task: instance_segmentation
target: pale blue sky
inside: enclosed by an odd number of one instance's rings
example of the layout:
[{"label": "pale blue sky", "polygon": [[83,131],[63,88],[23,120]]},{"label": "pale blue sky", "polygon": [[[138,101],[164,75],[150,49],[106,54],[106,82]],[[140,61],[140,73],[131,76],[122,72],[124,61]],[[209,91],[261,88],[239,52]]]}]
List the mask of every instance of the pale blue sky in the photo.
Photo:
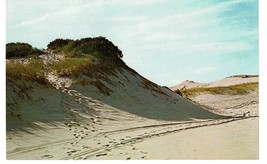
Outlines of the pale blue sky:
[{"label": "pale blue sky", "polygon": [[123,60],[131,67],[147,78],[161,85],[171,86],[179,83],[187,79],[199,82],[209,82],[223,78],[227,76],[239,74],[258,74],[258,0],[137,0],[133,1],[113,0],[99,0],[95,1],[83,0],[45,0],[41,1],[33,0],[7,0],[7,42],[26,42],[31,44],[36,47],[45,48],[48,43],[56,38],[64,38],[77,39],[86,37],[105,36],[121,49],[124,54]]}]

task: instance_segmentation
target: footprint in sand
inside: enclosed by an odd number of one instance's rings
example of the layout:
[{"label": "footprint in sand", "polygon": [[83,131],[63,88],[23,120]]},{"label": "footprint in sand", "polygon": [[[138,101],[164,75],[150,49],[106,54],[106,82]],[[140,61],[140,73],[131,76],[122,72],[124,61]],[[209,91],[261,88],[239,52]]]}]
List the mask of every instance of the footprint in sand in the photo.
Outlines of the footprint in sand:
[{"label": "footprint in sand", "polygon": [[83,146],[85,145],[81,146],[84,148],[82,149],[87,149],[91,147],[87,146]]},{"label": "footprint in sand", "polygon": [[111,151],[111,148],[107,148],[104,150],[108,151]]},{"label": "footprint in sand", "polygon": [[76,152],[77,152],[77,150],[74,150],[66,152],[69,156]]},{"label": "footprint in sand", "polygon": [[146,152],[140,151],[141,153],[146,154],[148,153]]},{"label": "footprint in sand", "polygon": [[55,156],[47,154],[42,156],[40,157],[42,158],[53,158]]},{"label": "footprint in sand", "polygon": [[105,156],[108,154],[106,153],[100,153],[102,154],[97,154],[96,157]]}]

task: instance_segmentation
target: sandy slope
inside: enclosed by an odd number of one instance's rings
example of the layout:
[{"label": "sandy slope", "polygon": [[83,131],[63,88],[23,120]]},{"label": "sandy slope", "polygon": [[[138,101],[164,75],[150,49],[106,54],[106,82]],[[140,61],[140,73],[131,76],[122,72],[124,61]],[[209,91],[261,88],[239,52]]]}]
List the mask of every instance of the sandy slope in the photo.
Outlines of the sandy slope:
[{"label": "sandy slope", "polygon": [[251,116],[259,116],[259,110],[258,112],[259,106],[259,97],[258,92],[253,92],[243,95],[222,95],[202,94],[189,98],[191,99],[195,102],[202,105],[202,106],[206,106],[208,110],[218,114],[226,115],[231,116],[243,116],[243,114],[247,113]]},{"label": "sandy slope", "polygon": [[[66,115],[65,121],[58,121],[51,123],[38,122],[34,121],[34,125],[25,128],[9,130],[7,133],[7,158],[10,159],[244,159],[252,159],[257,158],[258,150],[257,139],[257,119],[228,118],[222,119],[196,119],[175,121],[151,119],[135,115],[126,111],[121,110],[82,94],[75,90],[67,89],[62,92],[62,103],[66,105],[68,110],[65,109],[69,115]],[[241,152],[239,150],[244,147],[251,149],[249,153],[247,148]],[[77,104],[73,105],[72,99],[77,99]],[[213,150],[216,149],[218,153],[209,154]],[[248,123],[251,128],[246,129]],[[241,147],[235,147],[237,143]],[[244,133],[246,137],[241,137]],[[46,119],[45,115],[41,115]],[[202,134],[205,130],[205,135]]]},{"label": "sandy slope", "polygon": [[[50,86],[43,86],[39,84],[19,81],[8,82],[7,89],[7,159],[76,159],[87,158],[91,152],[96,153],[91,157],[97,157],[98,150],[110,149],[111,144],[116,145],[124,145],[123,141],[135,137],[139,137],[142,135],[151,135],[157,131],[167,131],[168,128],[175,130],[181,128],[180,123],[186,123],[186,126],[199,126],[198,121],[210,121],[210,124],[217,120],[228,118],[214,114],[192,103],[167,89],[146,83],[149,86],[144,86],[145,79],[138,75],[125,70],[117,74],[117,76],[109,76],[113,83],[103,82],[111,91],[109,96],[101,92],[93,85],[81,85],[77,83],[68,88],[56,87],[59,82],[54,76],[50,81],[55,82],[56,89]],[[133,130],[136,130],[132,135],[128,132]],[[188,121],[192,122],[196,122],[196,124],[187,123]],[[113,132],[117,135],[112,136]]]}]

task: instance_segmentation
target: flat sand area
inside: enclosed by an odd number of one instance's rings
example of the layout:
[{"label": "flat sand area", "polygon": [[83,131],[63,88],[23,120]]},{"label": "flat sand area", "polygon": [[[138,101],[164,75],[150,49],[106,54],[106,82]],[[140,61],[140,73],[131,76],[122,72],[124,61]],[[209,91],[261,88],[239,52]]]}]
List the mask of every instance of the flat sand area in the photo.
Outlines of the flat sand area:
[{"label": "flat sand area", "polygon": [[141,143],[136,144],[136,148],[148,152],[147,157],[151,159],[258,159],[259,145],[259,139],[258,118],[252,118],[219,125],[212,126],[186,130],[181,132],[147,140]]}]

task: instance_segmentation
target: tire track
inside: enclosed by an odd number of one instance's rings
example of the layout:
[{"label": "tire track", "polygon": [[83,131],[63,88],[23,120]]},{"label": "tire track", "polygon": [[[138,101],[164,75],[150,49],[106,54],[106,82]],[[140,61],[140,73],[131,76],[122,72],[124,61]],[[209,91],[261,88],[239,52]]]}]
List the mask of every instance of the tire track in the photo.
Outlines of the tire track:
[{"label": "tire track", "polygon": [[[152,128],[160,127],[164,128],[165,127],[178,125],[182,125],[196,123],[204,123],[212,121],[215,121],[213,120],[209,120],[207,121],[197,121],[181,122],[167,123],[159,124],[155,124],[143,126],[129,128],[116,130],[111,131],[101,132],[97,134],[90,136],[85,137],[84,139],[93,139],[98,137],[102,137],[108,134],[114,134],[127,132],[136,130]],[[28,152],[33,151],[40,149],[48,148],[49,147],[54,146],[71,143],[76,141],[76,139],[69,139],[59,142],[52,142],[54,143],[40,145],[28,148],[29,149],[24,149],[20,151],[12,152],[14,153],[8,153],[7,151],[7,156],[10,156],[19,154]]]},{"label": "tire track", "polygon": [[[61,158],[65,160],[70,159],[85,159],[94,156],[98,157],[97,156],[97,154],[106,154],[113,149],[115,149],[129,144],[133,144],[139,142],[141,142],[146,139],[154,137],[157,137],[186,130],[203,127],[213,126],[227,123],[240,120],[251,118],[252,117],[241,118],[243,117],[238,117],[236,118],[220,120],[213,120],[207,123],[208,122],[196,123],[191,123],[188,125],[184,125],[183,123],[183,126],[175,128],[172,130],[166,130],[162,132],[158,133],[152,133],[142,136],[138,136],[133,138],[127,139],[124,140],[118,143],[111,144],[107,146],[103,146],[88,150],[80,152],[68,157],[63,158]],[[174,125],[170,125],[168,126],[172,126]],[[127,131],[122,131],[125,132]]]}]

